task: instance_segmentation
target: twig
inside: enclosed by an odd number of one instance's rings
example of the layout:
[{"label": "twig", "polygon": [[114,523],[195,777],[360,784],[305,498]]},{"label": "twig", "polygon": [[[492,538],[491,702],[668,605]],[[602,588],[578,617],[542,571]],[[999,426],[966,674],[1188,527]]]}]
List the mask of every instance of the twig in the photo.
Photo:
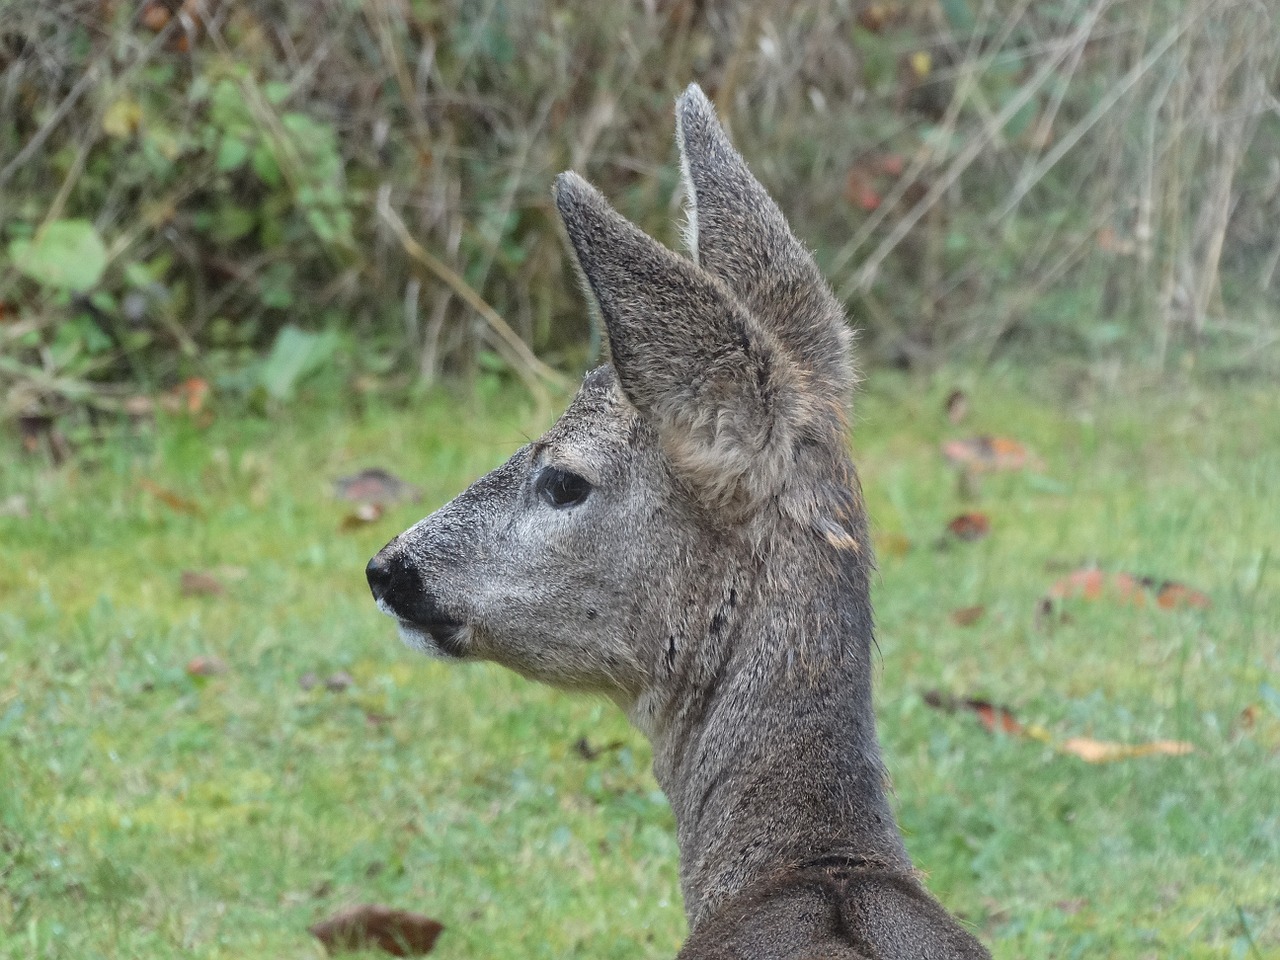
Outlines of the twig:
[{"label": "twig", "polygon": [[414,261],[444,283],[485,321],[496,338],[495,345],[529,389],[541,407],[549,405],[550,399],[543,381],[558,389],[565,389],[569,386],[567,379],[539,359],[502,318],[463,277],[428,251],[413,238],[403,221],[390,205],[388,189],[379,191],[377,207],[378,214],[398,238],[406,254]]}]

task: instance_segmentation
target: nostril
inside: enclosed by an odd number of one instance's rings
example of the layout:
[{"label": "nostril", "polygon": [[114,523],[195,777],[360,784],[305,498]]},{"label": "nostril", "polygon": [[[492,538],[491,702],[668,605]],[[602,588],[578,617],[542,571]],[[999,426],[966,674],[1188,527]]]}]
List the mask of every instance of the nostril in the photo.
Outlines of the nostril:
[{"label": "nostril", "polygon": [[381,600],[389,588],[392,575],[392,570],[390,565],[383,557],[381,552],[370,560],[366,568],[366,576],[375,600]]}]

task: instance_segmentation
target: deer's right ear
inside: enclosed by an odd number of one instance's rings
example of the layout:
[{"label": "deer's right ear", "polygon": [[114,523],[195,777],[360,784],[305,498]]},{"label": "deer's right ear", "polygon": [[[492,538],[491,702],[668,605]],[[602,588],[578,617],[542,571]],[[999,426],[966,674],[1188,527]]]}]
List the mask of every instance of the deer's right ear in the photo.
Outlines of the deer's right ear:
[{"label": "deer's right ear", "polygon": [[671,252],[616,212],[594,188],[574,173],[565,173],[556,178],[555,201],[589,292],[597,304],[608,331],[612,361],[624,394],[656,427],[672,467],[709,505],[749,507],[776,493],[785,476],[793,439],[801,424],[795,406],[803,397],[797,370],[769,333],[761,328],[722,283],[685,258]]}]

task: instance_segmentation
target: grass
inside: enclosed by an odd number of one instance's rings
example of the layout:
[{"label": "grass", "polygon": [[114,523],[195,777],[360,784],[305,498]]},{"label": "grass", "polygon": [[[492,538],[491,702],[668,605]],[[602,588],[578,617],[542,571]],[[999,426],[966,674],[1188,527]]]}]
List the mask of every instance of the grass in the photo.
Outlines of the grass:
[{"label": "grass", "polygon": [[[439,394],[401,408],[379,400],[354,410],[318,401],[271,420],[223,418],[204,429],[180,418],[102,451],[95,464],[51,470],[8,449],[0,453],[0,500],[24,494],[31,517],[0,517],[0,957],[321,956],[305,928],[346,903],[375,902],[424,911],[446,923],[438,957],[672,957],[684,935],[672,818],[650,775],[648,747],[611,705],[541,689],[492,667],[432,664],[402,648],[367,596],[361,568],[375,549],[541,428],[510,395],[464,402]],[[1280,397],[1261,386],[1096,389],[1086,380],[1047,386],[1008,374],[917,381],[878,373],[859,401],[855,444],[882,553],[876,592],[880,636],[878,715],[908,846],[940,899],[977,927],[997,957],[1263,958],[1280,956],[1280,595],[1275,544],[1280,541]],[[1091,765],[1034,740],[987,734],[972,717],[932,712],[919,695],[928,688],[998,700],[1060,741],[1076,734],[1117,741],[1190,740],[1194,754]],[[1037,601],[1061,572],[1095,560],[1107,568],[1181,579],[1213,596],[1208,611],[1068,600],[1051,621],[1036,617]],[[941,439],[984,432],[1016,437],[1038,452],[1042,469],[985,477],[977,504],[965,502],[937,450]],[[328,480],[376,463],[424,486],[426,503],[391,508],[379,523],[343,533]],[[991,516],[992,535],[976,543],[934,546],[948,518],[975,506]],[[212,570],[226,587],[224,596],[182,597],[181,570]],[[961,428],[946,423],[942,400],[955,381],[965,383],[974,413]],[[144,478],[193,502],[199,513],[177,511],[144,487]],[[195,678],[185,668],[195,656],[219,657],[226,672]],[[355,681],[342,693],[298,681],[342,671]],[[984,604],[977,626],[955,626],[950,610]],[[607,750],[588,762],[573,746],[582,737]]]}]

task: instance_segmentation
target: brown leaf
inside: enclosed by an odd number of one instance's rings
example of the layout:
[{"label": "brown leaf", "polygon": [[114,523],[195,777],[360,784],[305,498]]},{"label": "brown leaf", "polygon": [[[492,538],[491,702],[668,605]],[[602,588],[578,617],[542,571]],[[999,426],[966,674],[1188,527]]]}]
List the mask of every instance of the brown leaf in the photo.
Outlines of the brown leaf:
[{"label": "brown leaf", "polygon": [[431,952],[443,927],[439,922],[423,915],[377,905],[365,904],[347,908],[329,918],[310,927],[309,932],[319,940],[330,954],[346,951],[375,948],[396,957],[419,956]]},{"label": "brown leaf", "polygon": [[974,541],[986,537],[990,531],[990,520],[985,514],[973,512],[959,515],[952,519],[947,526],[947,531],[957,539],[965,541]]},{"label": "brown leaf", "polygon": [[327,691],[334,692],[343,692],[350,688],[355,682],[351,674],[345,671],[339,671],[327,677],[324,684]]},{"label": "brown leaf", "polygon": [[226,662],[215,656],[200,655],[191,659],[187,664],[185,670],[188,675],[194,677],[207,677],[222,674],[227,671]]},{"label": "brown leaf", "polygon": [[1074,598],[1095,601],[1106,598],[1114,602],[1135,606],[1145,606],[1149,595],[1153,596],[1158,607],[1166,610],[1186,607],[1207,608],[1212,604],[1208,595],[1176,581],[1158,581],[1153,578],[1122,572],[1108,572],[1093,567],[1070,572],[1050,586],[1047,596],[1050,600]]},{"label": "brown leaf", "polygon": [[158,484],[146,477],[140,477],[139,486],[152,496],[176,512],[199,516],[202,512],[201,508],[195,502],[180,495],[169,489]]},{"label": "brown leaf", "polygon": [[1017,441],[1007,438],[984,435],[968,439],[946,441],[942,445],[942,453],[952,464],[978,470],[1020,470],[1036,462],[1026,447]]},{"label": "brown leaf", "polygon": [[421,489],[400,479],[388,471],[380,468],[369,468],[349,476],[341,477],[334,481],[334,493],[337,498],[353,503],[386,505],[403,501],[418,502],[422,497]]},{"label": "brown leaf", "polygon": [[212,574],[204,571],[198,571],[186,570],[181,572],[181,594],[186,597],[207,596],[217,596],[225,593],[225,588],[221,581]]},{"label": "brown leaf", "polygon": [[1090,763],[1103,763],[1154,755],[1181,756],[1194,752],[1194,746],[1186,742],[1165,740],[1139,744],[1126,744],[1096,740],[1085,737],[1075,737],[1065,741],[1057,748],[1062,752],[1076,756]]},{"label": "brown leaf", "polygon": [[963,390],[953,389],[948,395],[945,402],[945,408],[948,420],[954,425],[961,423],[967,416],[969,405],[967,394]]},{"label": "brown leaf", "polygon": [[364,503],[359,505],[350,513],[344,517],[339,526],[340,531],[347,532],[375,522],[381,518],[384,512],[384,507],[379,503]]},{"label": "brown leaf", "polygon": [[988,732],[1000,732],[1013,735],[1021,735],[1026,731],[1009,708],[994,704],[984,699],[960,698],[934,690],[923,693],[922,698],[927,705],[944,712],[953,713],[962,710],[974,713]]},{"label": "brown leaf", "polygon": [[951,612],[950,618],[953,623],[959,626],[965,627],[974,625],[982,618],[985,613],[985,606],[981,605],[976,605],[957,609]]}]

